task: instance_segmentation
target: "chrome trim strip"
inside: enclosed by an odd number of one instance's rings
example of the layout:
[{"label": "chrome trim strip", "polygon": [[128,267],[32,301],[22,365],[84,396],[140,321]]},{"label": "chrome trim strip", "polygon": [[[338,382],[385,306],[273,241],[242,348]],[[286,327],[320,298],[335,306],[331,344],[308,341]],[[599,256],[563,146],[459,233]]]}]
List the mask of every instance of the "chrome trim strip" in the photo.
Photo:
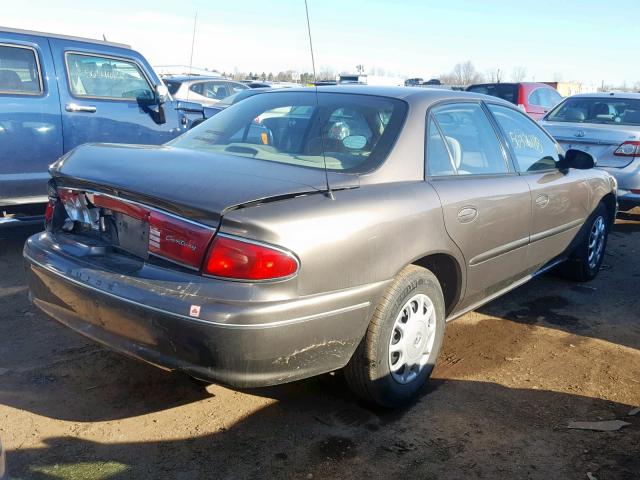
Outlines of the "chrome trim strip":
[{"label": "chrome trim strip", "polygon": [[470,266],[474,266],[489,260],[527,245],[530,241],[528,237],[513,241],[490,250],[480,254],[470,259],[469,264]]},{"label": "chrome trim strip", "polygon": [[32,204],[47,203],[49,198],[45,195],[41,196],[15,197],[4,198],[0,197],[0,206],[11,206],[27,204]]},{"label": "chrome trim strip", "polygon": [[551,262],[535,272],[526,276],[506,287],[460,311],[455,313],[446,319],[447,322],[454,320],[492,301],[497,298],[522,285],[534,278],[550,270],[564,261],[564,257]]},{"label": "chrome trim strip", "polygon": [[304,316],[292,319],[259,324],[238,324],[215,322],[167,311],[159,308],[137,302],[114,294],[80,282],[66,276],[52,267],[37,261],[24,252],[24,257],[33,264],[65,280],[78,286],[126,303],[165,315],[211,326],[233,329],[263,329],[284,326],[324,318],[370,307],[370,302],[365,302],[345,307],[316,314]]},{"label": "chrome trim strip", "polygon": [[570,230],[575,227],[582,225],[585,221],[585,219],[578,219],[571,222],[537,233],[530,236],[530,244],[535,242],[564,232]]},{"label": "chrome trim strip", "polygon": [[4,174],[0,174],[0,181],[25,180],[29,180],[33,179],[37,180],[44,179],[49,179],[50,177],[49,172],[40,172],[38,173],[24,173]]}]

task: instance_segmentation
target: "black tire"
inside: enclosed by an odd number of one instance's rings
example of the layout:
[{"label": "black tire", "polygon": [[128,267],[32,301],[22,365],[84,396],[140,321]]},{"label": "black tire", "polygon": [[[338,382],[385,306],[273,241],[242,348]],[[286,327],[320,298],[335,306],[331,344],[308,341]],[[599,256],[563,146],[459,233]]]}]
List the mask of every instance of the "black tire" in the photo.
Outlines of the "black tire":
[{"label": "black tire", "polygon": [[[571,254],[569,258],[560,267],[560,273],[564,276],[572,280],[582,282],[590,281],[596,277],[602,265],[606,248],[611,221],[610,220],[610,215],[605,205],[601,203],[593,212],[585,224],[585,229],[583,232],[583,237],[580,243]],[[590,244],[593,240],[594,232],[599,222],[603,222],[603,235],[601,248],[597,259],[590,256],[594,249]]]},{"label": "black tire", "polygon": [[[414,399],[430,377],[443,343],[445,324],[445,308],[443,294],[437,278],[428,270],[411,264],[401,271],[388,288],[376,309],[364,337],[344,371],[346,382],[356,395],[368,402],[385,407],[398,407]],[[431,302],[436,318],[431,317],[428,325],[434,325],[432,346],[420,357],[427,361],[418,372],[409,370],[410,375],[416,377],[407,383],[400,383],[391,372],[390,345],[392,334],[397,335],[396,320],[410,300],[424,294]],[[414,341],[420,346],[422,332],[418,332]]]}]

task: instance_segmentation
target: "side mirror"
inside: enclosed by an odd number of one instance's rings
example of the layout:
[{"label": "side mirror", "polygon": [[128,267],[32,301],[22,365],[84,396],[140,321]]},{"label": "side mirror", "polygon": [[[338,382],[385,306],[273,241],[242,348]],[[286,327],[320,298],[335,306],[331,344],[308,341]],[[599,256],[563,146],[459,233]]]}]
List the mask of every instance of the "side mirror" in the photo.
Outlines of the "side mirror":
[{"label": "side mirror", "polygon": [[577,149],[569,149],[561,159],[558,166],[562,170],[571,168],[584,170],[594,168],[596,165],[596,160],[591,154]]},{"label": "side mirror", "polygon": [[165,103],[170,100],[170,98],[169,91],[167,86],[163,84],[160,84],[155,86],[155,92],[156,98],[159,104],[161,104]]}]

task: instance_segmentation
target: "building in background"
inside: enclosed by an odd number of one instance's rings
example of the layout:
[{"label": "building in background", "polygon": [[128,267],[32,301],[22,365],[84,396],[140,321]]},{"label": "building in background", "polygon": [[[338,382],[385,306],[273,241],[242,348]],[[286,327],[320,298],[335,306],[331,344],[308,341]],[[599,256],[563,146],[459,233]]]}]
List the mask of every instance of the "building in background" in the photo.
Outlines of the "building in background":
[{"label": "building in background", "polygon": [[590,84],[586,84],[579,82],[541,82],[556,89],[563,97],[567,97],[573,95],[583,93],[594,93],[598,91],[598,86]]}]

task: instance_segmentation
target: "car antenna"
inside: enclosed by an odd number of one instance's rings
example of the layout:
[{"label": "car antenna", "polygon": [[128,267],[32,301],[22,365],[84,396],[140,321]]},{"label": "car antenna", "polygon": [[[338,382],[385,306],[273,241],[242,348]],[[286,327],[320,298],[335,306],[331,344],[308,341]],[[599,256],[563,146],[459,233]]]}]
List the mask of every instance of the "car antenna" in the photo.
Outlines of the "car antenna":
[{"label": "car antenna", "polygon": [[[314,84],[316,102],[316,106],[318,110],[318,115],[320,115],[319,98],[315,65],[314,53],[313,49],[308,4],[307,0],[304,0],[305,6],[307,24],[310,49],[312,65]],[[331,200],[336,200],[330,187],[325,151],[325,147],[324,136],[322,130],[322,125],[320,125],[320,133],[322,153],[324,165],[326,188],[327,189],[326,194]]]},{"label": "car antenna", "polygon": [[[188,80],[191,80],[192,74],[193,55],[194,51],[195,39],[196,30],[197,16],[198,15],[197,10],[194,17],[194,21],[192,37],[192,41],[189,66]],[[189,99],[189,94],[190,88],[187,88],[186,96],[186,100],[188,103]]]}]

